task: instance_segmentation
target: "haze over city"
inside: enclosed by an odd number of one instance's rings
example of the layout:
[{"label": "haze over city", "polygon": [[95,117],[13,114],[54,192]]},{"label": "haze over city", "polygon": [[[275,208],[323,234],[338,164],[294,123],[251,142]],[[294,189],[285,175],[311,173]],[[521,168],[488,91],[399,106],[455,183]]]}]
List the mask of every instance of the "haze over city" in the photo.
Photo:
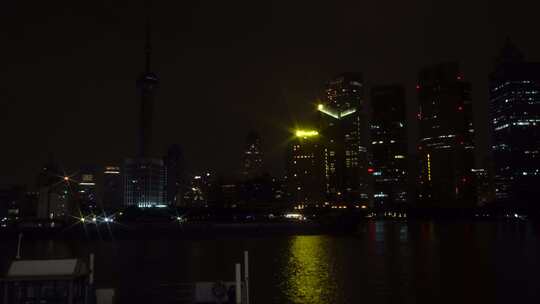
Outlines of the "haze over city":
[{"label": "haze over city", "polygon": [[[153,24],[154,69],[161,81],[155,107],[155,153],[164,154],[168,145],[175,143],[182,145],[188,167],[193,170],[215,170],[225,175],[238,170],[245,138],[250,129],[260,132],[265,154],[265,163],[271,173],[282,174],[285,140],[296,123],[307,121],[314,112],[314,100],[321,95],[326,81],[344,71],[361,71],[367,84],[403,83],[406,87],[409,118],[412,122],[416,111],[415,87],[418,69],[425,64],[449,60],[460,61],[465,79],[472,82],[479,154],[485,154],[487,145],[487,117],[481,112],[487,110],[487,73],[493,68],[493,60],[507,37],[511,37],[531,61],[539,60],[540,46],[529,32],[537,3],[529,2],[530,9],[490,2],[452,2],[412,1],[393,3],[340,1],[328,3],[273,1],[259,2],[160,3],[152,8]],[[118,163],[135,150],[136,140],[133,131],[137,124],[137,101],[134,80],[143,68],[144,18],[143,5],[135,5],[130,1],[55,2],[51,3],[5,1],[0,12],[5,35],[10,41],[2,50],[5,70],[0,76],[3,112],[0,129],[6,143],[1,162],[3,183],[34,183],[36,169],[42,166],[51,151],[67,169],[76,170],[80,165]],[[416,126],[413,122],[410,133],[415,134]]]}]

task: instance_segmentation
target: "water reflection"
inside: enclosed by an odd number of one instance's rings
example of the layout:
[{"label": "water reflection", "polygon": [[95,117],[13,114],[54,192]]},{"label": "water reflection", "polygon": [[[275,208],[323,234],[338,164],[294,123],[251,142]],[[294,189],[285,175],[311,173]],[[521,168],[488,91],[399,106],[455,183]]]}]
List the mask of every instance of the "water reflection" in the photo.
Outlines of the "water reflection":
[{"label": "water reflection", "polygon": [[330,240],[324,236],[297,236],[292,238],[289,244],[289,255],[288,260],[284,268],[285,289],[285,293],[289,301],[293,303],[329,303],[336,298],[337,287],[334,266],[328,251]]},{"label": "water reflection", "polygon": [[402,223],[400,226],[399,235],[400,242],[404,242],[408,241],[408,227],[406,223]]}]

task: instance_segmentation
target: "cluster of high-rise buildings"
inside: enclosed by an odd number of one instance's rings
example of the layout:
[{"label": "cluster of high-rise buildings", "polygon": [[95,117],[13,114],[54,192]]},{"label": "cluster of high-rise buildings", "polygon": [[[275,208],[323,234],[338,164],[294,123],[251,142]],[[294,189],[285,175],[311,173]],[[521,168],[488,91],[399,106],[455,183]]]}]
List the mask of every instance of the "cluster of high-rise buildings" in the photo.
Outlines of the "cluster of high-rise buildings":
[{"label": "cluster of high-rise buildings", "polygon": [[[74,175],[66,175],[52,159],[43,168],[38,177],[39,191],[23,198],[13,188],[0,191],[1,206],[0,215],[10,213],[17,215],[20,209],[13,207],[15,200],[33,201],[24,209],[35,209],[37,217],[51,219],[98,209],[112,210],[129,207],[209,207],[211,201],[219,201],[219,207],[233,207],[259,204],[267,207],[276,202],[297,206],[372,208],[396,211],[411,207],[435,209],[489,206],[539,208],[537,204],[540,180],[540,63],[527,62],[521,52],[507,40],[489,78],[489,115],[492,155],[480,158],[475,141],[475,126],[471,83],[465,80],[457,63],[449,62],[424,67],[419,71],[414,91],[418,104],[413,122],[407,116],[407,96],[405,87],[399,84],[366,86],[361,73],[344,73],[327,82],[324,91],[313,107],[318,114],[316,120],[292,132],[286,152],[285,178],[273,178],[263,172],[263,152],[259,135],[254,132],[248,133],[238,176],[235,180],[217,179],[210,171],[186,177],[182,152],[179,146],[172,145],[164,157],[155,157],[151,152],[154,99],[159,83],[157,75],[151,72],[150,35],[147,31],[145,70],[136,82],[140,104],[137,154],[120,164],[102,167],[84,166]],[[418,125],[417,138],[408,131],[413,123]]]},{"label": "cluster of high-rise buildings", "polygon": [[[325,95],[316,106],[319,113],[317,128],[294,130],[287,152],[287,183],[292,202],[299,205],[352,205],[399,210],[407,207],[430,208],[468,208],[494,203],[507,207],[533,207],[540,193],[537,186],[540,179],[540,64],[528,62],[513,44],[507,41],[490,76],[489,99],[493,157],[477,158],[473,112],[472,86],[462,75],[458,63],[448,62],[425,67],[419,71],[415,90],[418,106],[416,117],[419,129],[418,139],[409,137],[405,88],[400,85],[382,85],[366,88],[361,75],[357,73],[345,73],[329,81],[326,86]],[[410,141],[416,142],[416,151],[408,151]]]}]

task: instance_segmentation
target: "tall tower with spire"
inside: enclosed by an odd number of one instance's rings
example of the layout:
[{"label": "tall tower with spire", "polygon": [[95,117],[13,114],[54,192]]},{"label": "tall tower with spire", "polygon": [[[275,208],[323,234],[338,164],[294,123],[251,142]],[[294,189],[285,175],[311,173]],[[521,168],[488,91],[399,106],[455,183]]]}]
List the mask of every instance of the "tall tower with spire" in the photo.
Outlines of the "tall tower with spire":
[{"label": "tall tower with spire", "polygon": [[152,138],[152,131],[153,115],[155,94],[159,85],[159,80],[156,74],[151,71],[151,54],[152,50],[151,41],[150,10],[149,1],[146,1],[146,10],[147,14],[146,19],[146,31],[145,54],[145,69],[137,81],[137,86],[138,94],[140,97],[140,107],[139,126],[138,130],[139,134],[138,139],[138,157],[149,157],[151,152]]},{"label": "tall tower with spire", "polygon": [[138,146],[137,157],[132,159],[126,159],[124,163],[124,207],[130,207],[149,208],[166,206],[166,194],[165,190],[166,174],[166,170],[162,159],[152,157],[152,128],[155,96],[159,83],[158,76],[151,71],[151,53],[152,49],[151,45],[150,8],[149,1],[145,1],[146,23],[145,60],[145,70],[137,80],[137,85],[138,95],[140,99],[140,105],[138,133]]}]

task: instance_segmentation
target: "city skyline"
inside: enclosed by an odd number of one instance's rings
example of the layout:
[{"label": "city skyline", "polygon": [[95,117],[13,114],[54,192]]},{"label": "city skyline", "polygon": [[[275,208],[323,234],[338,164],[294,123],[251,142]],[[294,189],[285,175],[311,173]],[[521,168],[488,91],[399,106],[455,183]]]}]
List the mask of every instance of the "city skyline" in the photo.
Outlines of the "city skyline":
[{"label": "city skyline", "polygon": [[[385,33],[390,35],[381,45],[397,45],[402,39],[391,40],[394,34],[389,26],[380,25],[380,32],[367,28],[367,37],[347,38],[336,31],[348,23],[338,18],[345,10],[336,8],[329,12],[334,21],[330,30],[314,24],[312,29],[295,23],[290,14],[301,9],[292,5],[285,13],[276,7],[268,12],[252,4],[244,9],[269,16],[269,21],[260,21],[261,28],[233,44],[212,51],[212,59],[199,38],[203,34],[211,34],[212,22],[202,28],[189,28],[188,21],[181,21],[181,30],[195,46],[182,43],[178,37],[171,42],[166,36],[179,30],[166,22],[173,20],[167,11],[169,3],[153,9],[159,20],[153,27],[157,33],[154,42],[156,69],[162,80],[156,112],[156,155],[164,155],[169,144],[180,144],[186,152],[186,161],[192,170],[214,169],[223,174],[237,169],[245,135],[251,129],[259,130],[265,144],[263,148],[271,173],[283,172],[283,156],[289,131],[295,123],[310,120],[314,101],[319,97],[326,81],[345,71],[358,71],[363,73],[368,86],[389,83],[402,83],[406,89],[408,118],[415,111],[417,99],[414,93],[415,75],[424,64],[452,59],[462,62],[464,78],[473,83],[473,98],[479,155],[487,152],[487,76],[506,36],[510,36],[530,61],[536,61],[539,47],[518,30],[518,25],[505,25],[487,17],[480,27],[488,32],[482,47],[467,50],[478,30],[471,19],[476,4],[467,12],[464,24],[454,24],[464,30],[464,37],[429,38],[416,36],[417,47],[406,46],[404,54],[394,54],[388,51],[377,54],[377,50],[390,48],[367,47],[361,52],[354,54],[365,41],[373,40]],[[32,184],[37,172],[52,151],[66,168],[79,168],[82,163],[103,164],[120,164],[122,159],[133,155],[136,144],[132,134],[137,124],[134,104],[137,99],[133,87],[134,79],[142,69],[140,61],[141,49],[144,45],[142,5],[137,3],[124,6],[96,7],[80,4],[76,7],[64,7],[49,24],[37,17],[31,22],[24,18],[24,7],[9,4],[5,20],[14,24],[23,23],[23,31],[28,34],[19,43],[30,46],[41,41],[40,32],[48,29],[50,42],[40,54],[28,48],[19,55],[5,49],[11,59],[2,78],[6,115],[2,122],[3,137],[10,143],[3,161],[1,183]],[[229,63],[226,58],[250,41],[257,42],[252,52],[242,52]],[[193,13],[192,24],[200,24],[209,17],[200,16],[202,8],[187,8],[184,14]],[[294,45],[292,36],[275,37],[288,31],[311,33]],[[124,19],[122,24],[114,24],[113,17],[126,7],[133,18]],[[262,41],[267,36],[285,46],[267,51]],[[449,20],[428,19],[436,28],[444,31]],[[62,22],[75,16],[81,17],[70,30],[61,26]],[[239,22],[226,24],[225,28],[239,34],[244,30]],[[313,44],[321,34],[332,37],[330,45]],[[439,11],[446,5],[436,4],[413,14]],[[218,122],[198,127],[197,118],[206,114],[205,120]],[[314,3],[308,10],[323,15],[323,8]],[[418,24],[401,29],[402,33],[413,33]],[[372,3],[369,9],[394,16]],[[43,10],[52,13],[57,7],[49,3]],[[21,29],[9,28],[9,33],[15,38]],[[187,62],[190,54],[198,56],[194,63]],[[494,15],[503,14],[502,10],[494,5]],[[219,158],[212,154],[217,149],[222,152]],[[415,134],[417,126],[411,125],[411,133]],[[446,48],[452,42],[461,46]],[[54,54],[73,54],[62,58]],[[409,139],[409,150],[415,143]],[[30,68],[36,73],[24,73]],[[22,84],[30,90],[21,89]]]}]

